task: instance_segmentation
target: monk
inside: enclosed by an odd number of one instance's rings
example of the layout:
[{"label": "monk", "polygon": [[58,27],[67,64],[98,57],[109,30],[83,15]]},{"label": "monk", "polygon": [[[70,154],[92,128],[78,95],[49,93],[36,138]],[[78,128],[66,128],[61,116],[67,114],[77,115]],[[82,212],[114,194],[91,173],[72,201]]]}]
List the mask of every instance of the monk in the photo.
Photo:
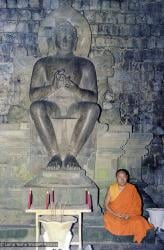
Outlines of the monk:
[{"label": "monk", "polygon": [[145,218],[141,216],[142,211],[141,210],[142,205],[140,196],[135,186],[129,183],[128,182],[129,178],[129,174],[127,170],[123,169],[119,169],[116,173],[117,182],[111,185],[108,190],[105,200],[105,211],[103,216],[105,228],[111,233],[115,235],[134,235],[133,241],[139,243],[140,243],[150,229],[153,229],[153,227]]}]

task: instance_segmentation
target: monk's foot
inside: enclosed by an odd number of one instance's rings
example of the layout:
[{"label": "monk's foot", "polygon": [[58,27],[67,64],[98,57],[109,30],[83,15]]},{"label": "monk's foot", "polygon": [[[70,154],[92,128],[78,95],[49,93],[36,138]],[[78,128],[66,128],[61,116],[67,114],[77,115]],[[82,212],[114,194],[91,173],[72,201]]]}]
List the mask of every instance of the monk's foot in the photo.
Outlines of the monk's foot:
[{"label": "monk's foot", "polygon": [[70,154],[69,154],[65,157],[64,162],[64,168],[71,169],[69,170],[73,169],[76,170],[80,170],[81,168],[78,162],[74,156]]},{"label": "monk's foot", "polygon": [[48,163],[47,167],[50,168],[56,169],[60,169],[62,166],[62,161],[60,156],[58,155],[54,155]]}]

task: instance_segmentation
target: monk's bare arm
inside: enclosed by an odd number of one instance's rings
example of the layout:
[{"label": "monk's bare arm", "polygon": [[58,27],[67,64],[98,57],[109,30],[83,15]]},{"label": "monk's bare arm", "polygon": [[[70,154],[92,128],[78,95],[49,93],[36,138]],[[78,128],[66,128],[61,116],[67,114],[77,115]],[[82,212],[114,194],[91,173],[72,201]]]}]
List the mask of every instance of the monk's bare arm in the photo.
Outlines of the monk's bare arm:
[{"label": "monk's bare arm", "polygon": [[119,214],[114,212],[109,206],[110,198],[111,197],[110,194],[110,189],[108,189],[108,191],[106,195],[104,204],[105,210],[106,210],[112,214],[113,215],[117,217],[121,217],[120,216]]},{"label": "monk's bare arm", "polygon": [[53,89],[53,85],[47,85],[46,82],[47,81],[44,67],[42,65],[40,62],[37,62],[34,66],[31,79],[30,90],[30,99],[32,102],[35,101],[39,100],[46,97],[50,94],[52,93]]}]

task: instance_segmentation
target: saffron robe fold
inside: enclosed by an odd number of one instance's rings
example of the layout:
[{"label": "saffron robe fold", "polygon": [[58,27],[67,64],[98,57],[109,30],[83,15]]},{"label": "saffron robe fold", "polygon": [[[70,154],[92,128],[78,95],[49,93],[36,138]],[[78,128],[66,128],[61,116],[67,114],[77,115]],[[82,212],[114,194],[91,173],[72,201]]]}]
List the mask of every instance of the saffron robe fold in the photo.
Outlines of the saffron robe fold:
[{"label": "saffron robe fold", "polygon": [[[108,205],[108,207],[114,211],[114,212],[122,214],[126,214],[130,216],[130,218],[126,220],[120,218],[113,215],[108,211],[105,211],[104,216],[103,214],[104,225],[106,229],[110,232],[115,235],[133,235],[134,237],[133,241],[139,243],[143,240],[142,239],[146,236],[147,231],[153,227],[145,218],[141,216],[141,205],[142,207],[141,199],[139,195],[137,190],[134,185],[127,183],[124,189],[119,193],[115,199],[110,201]],[[112,189],[109,190],[112,191]]]}]

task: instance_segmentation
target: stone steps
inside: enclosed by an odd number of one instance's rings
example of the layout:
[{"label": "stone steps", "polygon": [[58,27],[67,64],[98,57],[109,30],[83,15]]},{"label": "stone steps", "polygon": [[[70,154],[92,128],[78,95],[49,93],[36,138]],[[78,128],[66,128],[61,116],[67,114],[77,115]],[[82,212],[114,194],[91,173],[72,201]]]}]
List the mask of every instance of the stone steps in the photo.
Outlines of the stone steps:
[{"label": "stone steps", "polygon": [[[83,242],[84,248],[88,245],[92,245],[93,249],[96,250],[163,250],[164,242],[159,242],[158,238],[154,241],[150,242],[145,242],[141,244],[134,244],[132,241],[132,237],[130,236],[115,236],[110,234],[104,229],[102,225],[91,226],[87,226],[84,222],[83,238]],[[8,242],[35,242],[35,228],[34,224],[28,225],[30,224],[26,225],[1,225],[0,228],[0,234],[1,242],[5,241]],[[73,246],[72,245],[71,250],[77,250],[77,247]],[[77,230],[77,226],[76,224],[75,231]],[[98,219],[95,223],[95,225],[98,221]],[[22,248],[17,248],[17,249],[21,249]]]},{"label": "stone steps", "polygon": [[32,238],[34,242],[35,240],[35,230],[34,226],[26,225],[0,225],[0,236],[1,242],[5,241],[6,242],[17,242],[15,241],[19,242],[32,241]]}]

